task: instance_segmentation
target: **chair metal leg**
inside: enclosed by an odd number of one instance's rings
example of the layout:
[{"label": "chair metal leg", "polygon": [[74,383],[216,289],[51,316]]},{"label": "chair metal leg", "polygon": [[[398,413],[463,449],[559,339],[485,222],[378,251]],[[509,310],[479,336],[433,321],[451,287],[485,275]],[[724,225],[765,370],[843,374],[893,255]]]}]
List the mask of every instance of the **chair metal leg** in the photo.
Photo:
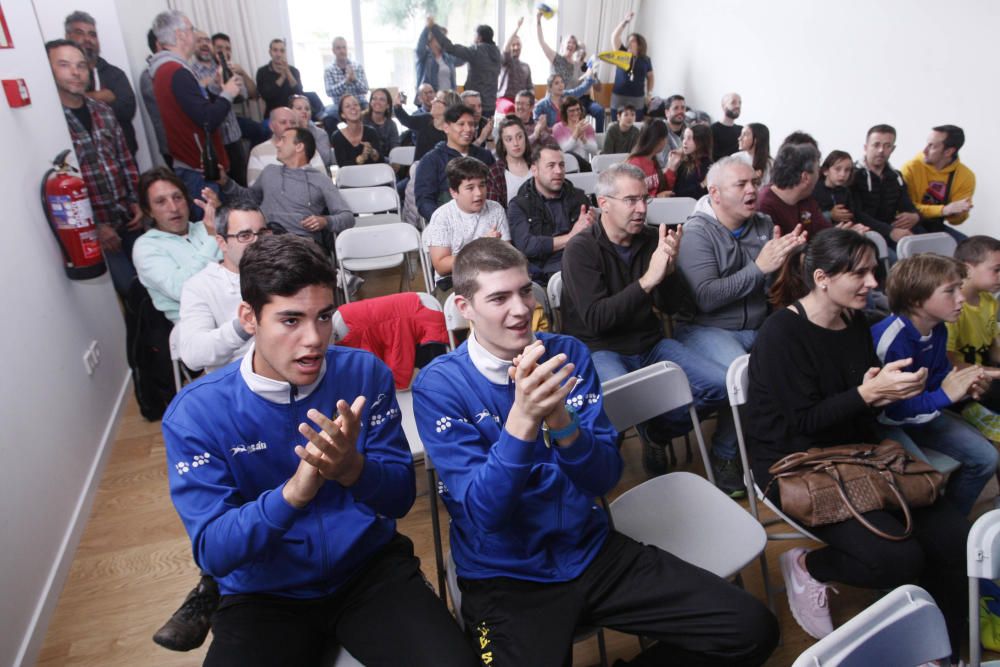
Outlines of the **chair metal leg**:
[{"label": "chair metal leg", "polygon": [[180,365],[181,361],[176,359],[172,361],[172,367],[174,383],[176,392],[180,392],[182,388],[182,383]]},{"label": "chair metal leg", "polygon": [[[444,560],[442,540],[440,530],[440,520],[437,501],[436,476],[433,468],[426,467],[428,486],[428,494],[430,505],[436,565],[437,565],[438,592],[441,599],[447,607],[447,593],[446,568]],[[425,456],[425,468],[427,462]]]},{"label": "chair metal leg", "polygon": [[693,405],[689,405],[689,412],[698,445],[705,469],[707,479],[714,485],[716,482],[709,457],[707,448],[696,411]]},{"label": "chair metal leg", "polygon": [[693,458],[693,454],[689,434],[685,434],[685,441],[686,459],[685,461],[686,465],[690,465]]},{"label": "chair metal leg", "polygon": [[607,667],[608,665],[607,653],[603,628],[597,628],[597,639],[599,651],[601,667]]},{"label": "chair metal leg", "polygon": [[982,656],[982,649],[980,637],[979,581],[977,577],[969,577],[969,588],[968,592],[969,604],[969,641],[970,667],[980,667]]}]

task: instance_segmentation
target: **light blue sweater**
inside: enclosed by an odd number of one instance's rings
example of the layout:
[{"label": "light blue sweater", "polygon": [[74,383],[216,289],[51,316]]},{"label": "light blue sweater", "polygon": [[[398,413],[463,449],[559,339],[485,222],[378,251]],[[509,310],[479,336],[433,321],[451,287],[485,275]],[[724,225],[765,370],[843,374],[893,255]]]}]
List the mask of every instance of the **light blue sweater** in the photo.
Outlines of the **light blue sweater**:
[{"label": "light blue sweater", "polygon": [[208,235],[202,222],[189,222],[188,232],[185,236],[154,229],[145,232],[134,244],[132,258],[140,281],[150,293],[154,306],[173,322],[179,321],[180,296],[184,282],[211,262],[220,260],[221,254],[214,237]]}]

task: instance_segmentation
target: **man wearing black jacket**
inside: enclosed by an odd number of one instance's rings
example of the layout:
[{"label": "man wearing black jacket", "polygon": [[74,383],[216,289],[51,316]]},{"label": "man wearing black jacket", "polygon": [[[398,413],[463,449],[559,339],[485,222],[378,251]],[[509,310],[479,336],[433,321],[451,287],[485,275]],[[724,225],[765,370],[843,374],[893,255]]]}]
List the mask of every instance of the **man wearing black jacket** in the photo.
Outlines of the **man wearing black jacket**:
[{"label": "man wearing black jacket", "polygon": [[509,204],[507,212],[512,244],[528,257],[532,280],[545,284],[551,275],[561,270],[563,251],[570,239],[590,227],[596,220],[596,211],[590,208],[587,195],[565,179],[565,160],[559,145],[550,139],[532,147],[531,178],[524,183]]},{"label": "man wearing black jacket", "polygon": [[889,159],[895,148],[896,131],[891,125],[879,124],[869,129],[866,138],[863,161],[857,161],[851,188],[866,218],[859,220],[884,236],[892,248],[900,238],[922,231],[917,226],[920,221],[920,216],[908,193],[903,177],[889,163]]},{"label": "man wearing black jacket", "polygon": [[[664,338],[662,322],[653,311],[653,304],[668,312],[685,291],[675,270],[682,234],[681,229],[668,231],[664,225],[655,230],[645,226],[648,197],[643,172],[633,165],[622,163],[601,172],[597,188],[600,221],[577,235],[566,246],[562,264],[563,289],[562,310],[564,332],[580,339],[590,348],[597,373],[602,382],[661,361],[671,361],[681,366],[688,377],[696,409],[716,406],[726,399],[725,388],[719,386],[706,371],[713,364],[694,350],[673,339]],[[649,475],[665,473],[664,447],[674,436],[686,433],[692,428],[686,410],[682,407],[639,426],[644,442],[643,465]]]}]

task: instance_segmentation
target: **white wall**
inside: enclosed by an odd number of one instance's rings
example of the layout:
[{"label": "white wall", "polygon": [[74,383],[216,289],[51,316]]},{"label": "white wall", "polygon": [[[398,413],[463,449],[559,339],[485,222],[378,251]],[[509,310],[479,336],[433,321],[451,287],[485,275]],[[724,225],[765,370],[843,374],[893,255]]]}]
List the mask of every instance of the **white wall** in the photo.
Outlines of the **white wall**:
[{"label": "white wall", "polygon": [[996,26],[1000,25],[1000,4],[989,0],[967,0],[943,5],[929,0],[841,0],[835,3],[803,2],[792,0],[714,0],[702,3],[653,1],[643,3],[637,22],[648,41],[656,75],[655,95],[684,94],[689,103],[718,117],[721,96],[732,89],[742,94],[744,111],[739,122],[762,122],[770,128],[774,152],[784,136],[798,128],[814,134],[824,155],[832,149],[845,149],[858,159],[869,126],[887,122],[898,129],[897,146],[892,162],[897,168],[921,150],[932,125],[955,124],[965,129],[967,141],[960,158],[978,175],[974,209],[962,231],[999,235],[1000,193],[992,185],[1000,179],[1000,164],[995,159],[1000,133],[996,112],[1000,99],[993,70],[1000,57]]},{"label": "white wall", "polygon": [[[0,403],[2,468],[0,488],[0,665],[33,664],[48,617],[60,590],[83,522],[89,509],[90,492],[100,470],[106,443],[113,436],[120,399],[128,389],[124,325],[108,275],[84,282],[69,281],[63,273],[61,255],[42,212],[39,197],[40,181],[52,158],[71,143],[43,45],[43,37],[31,2],[4,2],[3,7],[15,48],[0,51],[0,76],[25,78],[32,98],[31,106],[15,110],[0,100],[0,141],[7,157],[0,162],[0,196],[4,209],[4,239],[0,246],[0,282],[3,286],[3,325],[0,330],[0,385],[3,399]],[[86,374],[81,357],[91,340],[97,340],[102,350],[102,360],[93,377]],[[39,7],[49,0],[36,0]]]}]

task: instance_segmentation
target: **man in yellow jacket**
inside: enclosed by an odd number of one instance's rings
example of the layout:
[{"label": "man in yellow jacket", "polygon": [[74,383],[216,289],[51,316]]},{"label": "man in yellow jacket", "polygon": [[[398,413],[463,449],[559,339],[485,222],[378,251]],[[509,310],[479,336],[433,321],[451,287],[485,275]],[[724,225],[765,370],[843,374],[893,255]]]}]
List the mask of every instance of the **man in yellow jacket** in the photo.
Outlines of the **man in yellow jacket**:
[{"label": "man in yellow jacket", "polygon": [[958,226],[968,218],[975,189],[975,174],[959,160],[958,152],[964,144],[965,138],[963,130],[955,125],[943,125],[932,128],[923,152],[904,164],[901,171],[910,196],[922,218],[920,225],[925,231],[934,232],[944,231],[960,241],[967,237],[946,223]]}]

